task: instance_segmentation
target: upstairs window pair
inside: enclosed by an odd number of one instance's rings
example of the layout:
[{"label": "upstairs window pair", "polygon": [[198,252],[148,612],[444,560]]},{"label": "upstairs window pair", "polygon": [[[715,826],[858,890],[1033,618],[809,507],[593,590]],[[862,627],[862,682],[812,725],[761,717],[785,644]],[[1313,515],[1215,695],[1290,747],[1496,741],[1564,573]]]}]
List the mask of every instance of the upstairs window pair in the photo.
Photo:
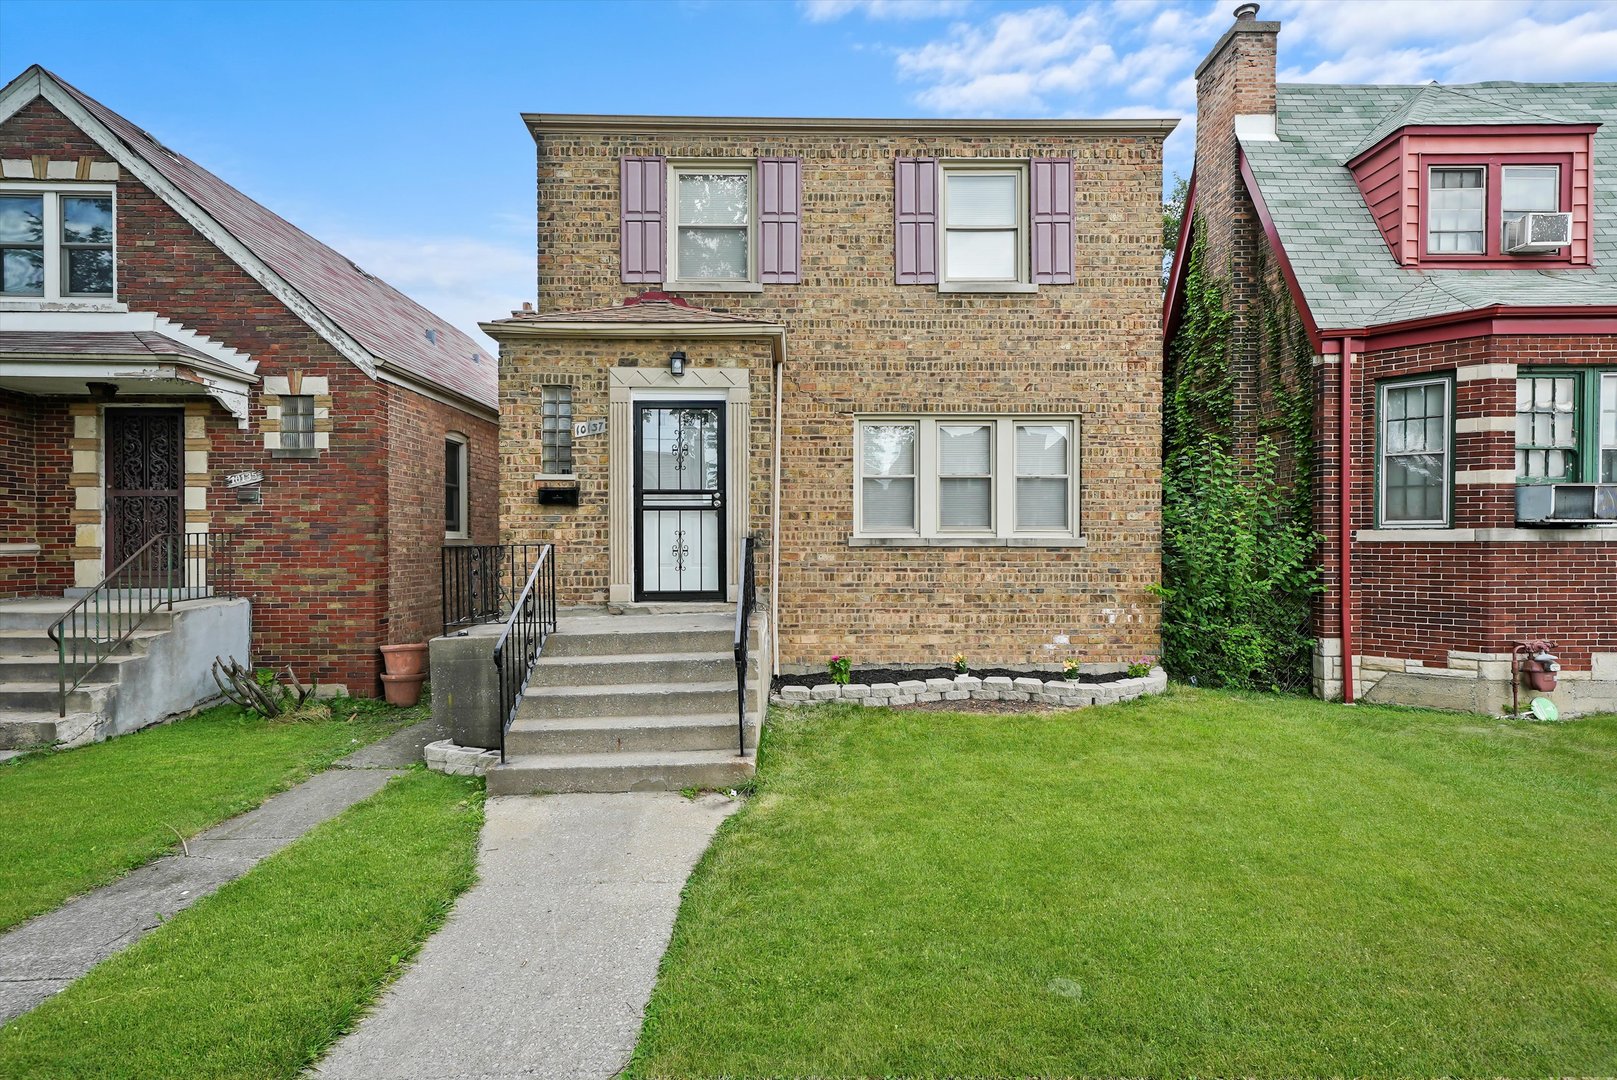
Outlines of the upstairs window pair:
[{"label": "upstairs window pair", "polygon": [[114,215],[112,194],[45,191],[35,189],[0,191],[0,296],[53,299],[83,297],[112,297],[114,293]]},{"label": "upstairs window pair", "polygon": [[1504,250],[1504,229],[1526,213],[1562,211],[1562,173],[1560,165],[1551,164],[1431,167],[1428,173],[1428,197],[1427,254],[1444,256],[1497,255]]}]

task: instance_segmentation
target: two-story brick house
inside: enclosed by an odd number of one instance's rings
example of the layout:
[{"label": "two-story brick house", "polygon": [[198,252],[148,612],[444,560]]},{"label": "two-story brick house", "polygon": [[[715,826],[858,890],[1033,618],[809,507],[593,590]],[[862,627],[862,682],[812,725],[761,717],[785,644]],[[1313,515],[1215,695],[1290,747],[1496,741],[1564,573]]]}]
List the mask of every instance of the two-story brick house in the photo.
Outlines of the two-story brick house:
[{"label": "two-story brick house", "polygon": [[1157,328],[1162,143],[1173,120],[861,120],[529,114],[525,119],[538,147],[538,307],[483,326],[501,343],[501,538],[557,542],[564,604],[733,601],[743,536],[756,538],[758,579],[781,667],[820,670],[834,653],[868,664],[941,665],[961,651],[975,664],[1115,663],[1157,653],[1159,608],[1147,588],[1159,579],[1160,367]]},{"label": "two-story brick house", "polygon": [[[440,630],[439,552],[446,542],[494,539],[497,408],[496,359],[466,335],[52,73],[33,66],[0,92],[0,600],[89,590],[156,535],[183,533],[195,554],[179,573],[232,571],[235,589],[252,603],[252,650],[261,665],[292,665],[300,676],[369,696],[377,692],[381,644],[424,641]],[[14,659],[0,649],[0,685]]]},{"label": "two-story brick house", "polygon": [[1230,360],[1238,441],[1274,431],[1275,337],[1265,329],[1266,297],[1277,297],[1299,320],[1313,354],[1313,521],[1325,540],[1319,560],[1326,589],[1314,607],[1315,689],[1321,696],[1495,710],[1511,706],[1513,643],[1537,639],[1555,642],[1562,669],[1554,698],[1565,712],[1617,708],[1617,245],[1617,177],[1611,170],[1617,83],[1380,86],[1276,85],[1278,23],[1257,20],[1257,4],[1246,4],[1199,68],[1196,173],[1165,310],[1165,340],[1171,342],[1183,313],[1185,260],[1193,238],[1203,242],[1209,271],[1225,280],[1235,324]]}]

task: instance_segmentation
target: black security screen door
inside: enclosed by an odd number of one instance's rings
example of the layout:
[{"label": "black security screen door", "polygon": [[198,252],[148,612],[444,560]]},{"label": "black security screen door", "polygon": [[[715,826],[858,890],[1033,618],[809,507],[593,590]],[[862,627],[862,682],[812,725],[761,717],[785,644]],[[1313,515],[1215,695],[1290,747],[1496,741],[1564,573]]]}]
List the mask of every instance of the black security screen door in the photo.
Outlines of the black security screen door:
[{"label": "black security screen door", "polygon": [[635,517],[637,534],[635,548],[635,588],[637,600],[724,600],[724,523],[726,514],[724,404],[715,402],[660,402],[635,404]]},{"label": "black security screen door", "polygon": [[106,542],[105,550],[106,570],[115,569],[157,534],[182,532],[183,469],[182,413],[177,410],[153,409],[108,409],[105,414]]}]

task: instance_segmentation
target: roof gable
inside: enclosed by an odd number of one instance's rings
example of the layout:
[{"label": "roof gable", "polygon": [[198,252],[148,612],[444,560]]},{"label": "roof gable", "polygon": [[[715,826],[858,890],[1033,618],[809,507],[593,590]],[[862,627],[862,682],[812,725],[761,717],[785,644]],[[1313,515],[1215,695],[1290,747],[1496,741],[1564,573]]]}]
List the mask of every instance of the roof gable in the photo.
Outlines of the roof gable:
[{"label": "roof gable", "polygon": [[37,65],[27,70],[0,91],[0,121],[42,96],[201,232],[367,375],[426,385],[488,410],[497,409],[497,361],[469,336],[192,161],[160,144],[141,128]]}]

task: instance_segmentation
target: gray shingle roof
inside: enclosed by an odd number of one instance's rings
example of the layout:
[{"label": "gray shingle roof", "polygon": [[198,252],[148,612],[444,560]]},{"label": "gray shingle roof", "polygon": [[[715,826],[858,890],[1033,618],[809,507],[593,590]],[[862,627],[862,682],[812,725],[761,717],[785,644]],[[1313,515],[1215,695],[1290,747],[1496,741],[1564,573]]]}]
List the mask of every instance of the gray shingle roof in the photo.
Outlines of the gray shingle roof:
[{"label": "gray shingle roof", "polygon": [[[1280,85],[1277,97],[1278,140],[1242,138],[1242,146],[1306,300],[1320,328],[1354,328],[1504,304],[1531,306],[1617,304],[1617,177],[1610,172],[1617,146],[1617,83],[1530,84],[1494,82],[1455,87]],[[1595,136],[1594,269],[1570,271],[1498,270],[1417,270],[1398,267],[1345,162],[1404,124],[1536,123],[1604,123]]]}]

